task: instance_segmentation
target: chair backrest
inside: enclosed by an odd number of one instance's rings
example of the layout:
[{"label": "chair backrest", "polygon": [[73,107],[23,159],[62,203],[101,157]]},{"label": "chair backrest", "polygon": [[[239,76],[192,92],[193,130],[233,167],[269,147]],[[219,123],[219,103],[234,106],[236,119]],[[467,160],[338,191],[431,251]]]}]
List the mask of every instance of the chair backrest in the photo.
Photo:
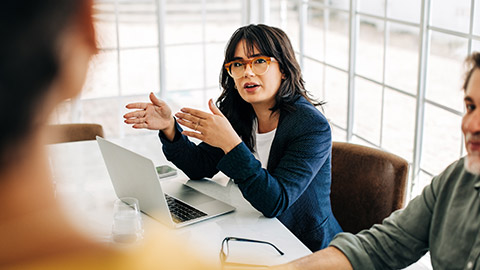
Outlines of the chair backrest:
[{"label": "chair backrest", "polygon": [[57,143],[70,142],[88,140],[95,140],[97,135],[98,136],[104,137],[104,133],[103,128],[100,124],[88,123],[76,123],[72,124],[59,124],[49,125],[48,128],[49,135],[48,138],[48,143],[52,144]]},{"label": "chair backrest", "polygon": [[337,142],[333,142],[332,149],[332,177],[331,196],[332,210],[339,223],[345,232],[356,233],[364,229],[368,229],[373,225],[381,222],[394,211],[402,208],[404,203],[408,171],[408,162],[402,158],[390,153],[364,146],[349,143]]}]

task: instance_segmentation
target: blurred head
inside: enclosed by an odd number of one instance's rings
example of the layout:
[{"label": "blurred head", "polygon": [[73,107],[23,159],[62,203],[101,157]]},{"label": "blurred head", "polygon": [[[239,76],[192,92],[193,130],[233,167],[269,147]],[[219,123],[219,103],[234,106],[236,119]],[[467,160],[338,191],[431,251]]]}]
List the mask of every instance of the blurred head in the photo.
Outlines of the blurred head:
[{"label": "blurred head", "polygon": [[465,82],[463,88],[465,92],[464,99],[466,112],[462,120],[462,131],[465,137],[465,146],[467,151],[467,155],[465,163],[465,167],[469,172],[480,175],[480,52],[476,52],[467,58],[466,63],[468,67]]},{"label": "blurred head", "polygon": [[2,41],[0,45],[0,109],[4,118],[2,123],[5,128],[0,134],[0,170],[4,167],[8,160],[14,160],[9,154],[22,155],[21,144],[39,128],[48,119],[48,115],[59,102],[77,95],[81,90],[86,74],[89,60],[96,51],[95,36],[92,19],[92,0],[17,0],[4,2],[0,11],[0,34]]}]

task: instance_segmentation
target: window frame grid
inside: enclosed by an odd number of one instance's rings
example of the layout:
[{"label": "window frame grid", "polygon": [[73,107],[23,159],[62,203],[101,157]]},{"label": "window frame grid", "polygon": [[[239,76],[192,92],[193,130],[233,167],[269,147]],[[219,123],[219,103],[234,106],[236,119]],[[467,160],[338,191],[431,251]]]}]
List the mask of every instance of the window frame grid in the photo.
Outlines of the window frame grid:
[{"label": "window frame grid", "polygon": [[[416,104],[413,149],[407,195],[409,197],[418,181],[418,177],[421,172],[432,177],[433,174],[421,167],[425,109],[426,104],[442,109],[448,112],[461,117],[464,112],[456,110],[426,98],[427,80],[431,36],[434,32],[467,39],[468,43],[468,54],[472,53],[473,41],[480,41],[480,35],[473,34],[475,19],[475,0],[470,0],[470,20],[468,33],[451,30],[431,25],[431,0],[422,0],[420,4],[420,21],[416,23],[395,18],[391,18],[387,15],[389,0],[385,0],[384,12],[383,16],[376,15],[358,11],[358,0],[350,0],[348,9],[335,7],[330,3],[322,3],[305,0],[293,0],[299,8],[299,50],[298,54],[301,67],[305,66],[303,60],[307,59],[324,65],[323,71],[325,79],[325,71],[327,67],[343,72],[347,75],[348,84],[347,121],[345,127],[332,122],[332,126],[346,132],[346,141],[357,139],[371,145],[382,149],[383,141],[385,94],[386,88],[415,99]],[[206,49],[208,44],[217,44],[221,42],[206,42],[206,32],[207,0],[201,0],[202,42],[165,44],[165,32],[166,0],[146,0],[142,1],[124,0],[95,0],[96,3],[114,3],[116,42],[116,47],[103,47],[99,51],[116,51],[117,95],[113,97],[87,98],[78,98],[71,101],[72,110],[70,118],[74,122],[79,122],[81,118],[81,101],[111,99],[118,103],[118,113],[123,109],[122,99],[133,95],[123,96],[121,81],[121,52],[129,50],[152,48],[158,49],[159,73],[159,87],[158,94],[164,99],[170,90],[166,88],[165,47],[197,44],[202,46],[203,60],[203,84],[197,88],[175,90],[174,93],[197,91],[202,91],[206,101],[208,89],[216,87],[207,85],[207,72]],[[308,8],[323,10],[324,14],[323,32],[328,33],[330,12],[339,12],[348,15],[348,40],[349,44],[348,53],[348,71],[329,62],[325,56],[323,61],[306,54],[304,47]],[[388,49],[389,35],[388,26],[392,23],[412,27],[419,30],[417,85],[415,94],[385,83],[385,69],[388,61],[386,57]],[[119,4],[135,3],[153,3],[157,9],[153,12],[157,16],[158,45],[120,47],[119,15],[125,11],[119,11]],[[380,134],[378,143],[372,142],[354,132],[355,81],[357,77],[382,87]],[[383,22],[383,72],[381,81],[366,77],[357,73],[355,68],[360,22],[360,17],[370,18]],[[270,0],[242,0],[242,24],[252,23],[257,19],[268,24],[271,10]],[[280,0],[280,22],[283,27],[287,26],[288,0]],[[255,18],[251,15],[257,3],[261,9],[261,13]],[[327,55],[327,38],[324,34],[323,41],[323,56]],[[460,156],[464,154],[463,135],[460,152]],[[326,85],[323,79],[322,92],[325,97]],[[120,128],[120,137],[124,136],[124,129]],[[119,120],[118,124],[123,126],[123,122]]]},{"label": "window frame grid", "polygon": [[[348,74],[348,93],[347,126],[343,127],[331,121],[331,125],[346,132],[346,142],[358,139],[374,147],[383,149],[384,111],[385,101],[384,97],[386,88],[415,99],[416,105],[415,118],[413,155],[410,164],[410,170],[407,191],[407,199],[411,199],[411,195],[419,180],[419,174],[423,173],[433,177],[432,173],[421,167],[423,138],[424,134],[425,108],[427,104],[461,117],[465,113],[426,98],[427,83],[426,83],[429,58],[431,34],[435,32],[443,33],[451,36],[464,38],[468,40],[468,54],[471,54],[474,40],[479,40],[480,36],[473,34],[475,9],[475,0],[470,0],[470,16],[469,33],[465,33],[432,26],[430,18],[431,12],[431,0],[421,0],[421,10],[419,23],[410,22],[405,20],[389,18],[387,14],[389,0],[385,0],[384,15],[380,16],[357,11],[357,0],[349,0],[349,10],[333,7],[329,4],[314,2],[308,2],[308,0],[298,0],[299,4],[320,10],[326,15],[331,11],[349,13],[349,58],[348,71],[329,63],[326,59],[320,60],[305,54],[303,47],[303,36],[300,36],[300,61],[302,68],[304,58]],[[386,58],[389,39],[389,27],[391,23],[412,27],[420,30],[419,37],[417,83],[415,95],[404,90],[385,83],[385,70],[387,62]],[[360,16],[381,21],[383,25],[383,73],[381,82],[377,80],[358,74],[355,69],[356,51],[359,34]],[[354,132],[354,106],[356,89],[354,82],[357,77],[378,85],[382,87],[380,133],[379,142],[373,142]],[[299,20],[301,34],[306,27],[306,20]],[[460,156],[464,155],[463,136],[462,137]],[[325,34],[328,30],[327,21],[322,28]],[[325,93],[325,79],[323,85],[323,93]],[[326,46],[324,46],[324,55],[326,55]],[[327,38],[323,36],[324,42]]]}]

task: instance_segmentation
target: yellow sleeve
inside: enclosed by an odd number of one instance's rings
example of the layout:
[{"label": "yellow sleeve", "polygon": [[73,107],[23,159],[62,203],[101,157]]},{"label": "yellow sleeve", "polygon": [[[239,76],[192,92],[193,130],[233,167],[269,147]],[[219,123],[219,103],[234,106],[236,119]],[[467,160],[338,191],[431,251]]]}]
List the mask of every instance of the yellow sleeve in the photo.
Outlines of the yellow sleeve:
[{"label": "yellow sleeve", "polygon": [[208,262],[201,258],[193,249],[186,246],[181,241],[166,230],[157,230],[153,232],[151,231],[146,236],[143,242],[135,246],[125,247],[120,248],[97,245],[95,247],[82,250],[72,251],[65,254],[56,254],[50,257],[14,265],[6,268],[12,270],[20,269],[25,270],[53,270],[58,269],[81,270],[98,270],[110,269],[121,270],[131,270],[170,269],[174,270],[183,269],[188,270],[193,269],[203,270],[220,269],[220,262]]}]

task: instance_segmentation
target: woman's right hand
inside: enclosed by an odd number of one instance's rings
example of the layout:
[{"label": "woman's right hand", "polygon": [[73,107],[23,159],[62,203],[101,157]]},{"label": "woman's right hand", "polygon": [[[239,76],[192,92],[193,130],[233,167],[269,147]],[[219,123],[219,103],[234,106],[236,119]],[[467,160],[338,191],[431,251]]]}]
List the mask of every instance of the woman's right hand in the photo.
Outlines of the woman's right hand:
[{"label": "woman's right hand", "polygon": [[163,101],[159,99],[151,92],[149,96],[151,103],[141,102],[127,104],[125,108],[138,110],[130,112],[122,116],[126,119],[123,121],[127,124],[133,124],[132,128],[140,129],[161,130],[165,133],[168,133],[168,131],[174,131],[174,119],[170,107]]}]

